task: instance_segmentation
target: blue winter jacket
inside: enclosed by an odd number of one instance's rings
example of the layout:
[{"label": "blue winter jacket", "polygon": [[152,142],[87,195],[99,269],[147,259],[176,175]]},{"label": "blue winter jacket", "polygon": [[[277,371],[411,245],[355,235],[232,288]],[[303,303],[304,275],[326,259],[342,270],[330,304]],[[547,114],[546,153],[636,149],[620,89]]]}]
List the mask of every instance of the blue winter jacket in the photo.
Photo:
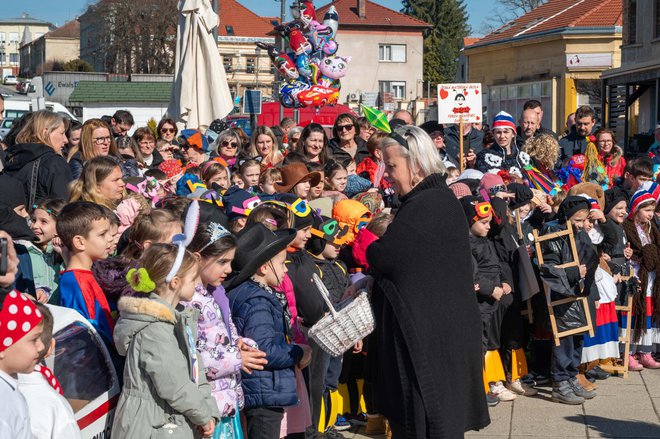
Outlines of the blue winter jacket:
[{"label": "blue winter jacket", "polygon": [[239,335],[254,340],[260,350],[265,352],[268,363],[262,371],[254,371],[250,374],[242,373],[242,385],[244,390],[245,408],[260,407],[283,407],[298,404],[295,375],[293,367],[302,359],[303,351],[299,346],[289,343],[287,339],[283,310],[281,304],[274,295],[266,291],[249,279],[227,293],[231,309],[231,315]]}]

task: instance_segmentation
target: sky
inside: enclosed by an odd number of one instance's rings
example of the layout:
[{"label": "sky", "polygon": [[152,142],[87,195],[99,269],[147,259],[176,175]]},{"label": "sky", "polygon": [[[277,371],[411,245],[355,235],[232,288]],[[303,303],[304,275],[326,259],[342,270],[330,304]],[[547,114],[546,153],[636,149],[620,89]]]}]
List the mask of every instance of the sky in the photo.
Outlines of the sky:
[{"label": "sky", "polygon": [[[90,0],[46,0],[0,0],[0,18],[13,18],[18,17],[25,12],[36,18],[51,22],[59,26],[81,14],[91,2]],[[464,0],[469,16],[469,23],[473,30],[473,34],[477,34],[488,14],[495,9],[496,0]],[[279,1],[271,0],[240,0],[238,1],[259,15],[274,16],[279,16],[281,5]],[[397,0],[371,0],[397,11],[401,9],[401,2]],[[325,0],[316,0],[315,5],[321,6],[329,2]],[[288,5],[293,2],[290,0],[286,0]]]}]

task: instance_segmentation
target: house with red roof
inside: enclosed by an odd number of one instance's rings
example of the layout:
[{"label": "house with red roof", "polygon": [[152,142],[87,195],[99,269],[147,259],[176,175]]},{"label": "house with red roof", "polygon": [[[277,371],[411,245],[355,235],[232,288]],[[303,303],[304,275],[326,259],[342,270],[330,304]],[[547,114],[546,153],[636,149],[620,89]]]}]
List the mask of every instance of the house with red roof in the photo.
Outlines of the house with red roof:
[{"label": "house with red roof", "polygon": [[405,107],[408,102],[421,98],[423,87],[423,32],[430,24],[368,0],[336,0],[316,9],[320,22],[330,6],[334,6],[338,14],[339,24],[336,39],[339,47],[337,55],[351,58],[346,76],[341,79],[341,89],[340,102],[356,106],[368,96],[373,97],[378,92],[380,106],[386,110]]},{"label": "house with red roof", "polygon": [[21,45],[19,50],[20,56],[20,76],[29,77],[42,74],[45,70],[51,70],[54,62],[60,62],[62,63],[79,58],[80,54],[80,23],[77,18],[68,22],[62,26],[50,31],[31,41]]},{"label": "house with red roof", "polygon": [[491,33],[464,48],[463,53],[468,61],[466,66],[468,82],[481,83],[484,91],[484,105],[487,109],[489,121],[500,111],[506,111],[518,119],[525,101],[535,99],[542,103],[544,111],[542,125],[560,134],[564,131],[566,118],[581,105],[590,105],[594,107],[602,123],[602,104],[600,75],[604,70],[619,67],[621,61],[622,23],[622,0],[550,0],[532,11],[505,24]]},{"label": "house with red roof", "polygon": [[660,120],[660,2],[623,0],[623,43],[621,47],[621,66],[602,73],[603,91],[608,98],[606,109],[606,122],[609,128],[614,130],[621,145],[626,145],[626,152],[630,154],[643,153],[660,137],[660,131],[656,128]]}]

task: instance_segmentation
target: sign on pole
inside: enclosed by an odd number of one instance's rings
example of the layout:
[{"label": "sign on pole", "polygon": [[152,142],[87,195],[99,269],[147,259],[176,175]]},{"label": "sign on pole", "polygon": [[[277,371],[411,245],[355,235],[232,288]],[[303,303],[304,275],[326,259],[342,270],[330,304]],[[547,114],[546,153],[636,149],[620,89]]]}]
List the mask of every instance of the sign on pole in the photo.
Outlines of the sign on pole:
[{"label": "sign on pole", "polygon": [[243,114],[253,114],[257,115],[262,113],[262,105],[261,91],[257,90],[245,90],[243,97]]},{"label": "sign on pole", "polygon": [[465,83],[463,84],[438,84],[438,123],[459,123],[459,121],[471,123],[482,123],[482,104],[481,83]]}]

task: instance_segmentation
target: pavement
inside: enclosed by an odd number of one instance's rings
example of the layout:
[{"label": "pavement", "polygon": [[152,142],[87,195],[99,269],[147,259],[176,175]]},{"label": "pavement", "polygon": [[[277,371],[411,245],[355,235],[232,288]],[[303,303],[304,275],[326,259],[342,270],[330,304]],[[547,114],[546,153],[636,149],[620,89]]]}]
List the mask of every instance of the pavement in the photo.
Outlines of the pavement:
[{"label": "pavement", "polygon": [[[465,438],[514,439],[563,438],[660,438],[660,370],[645,370],[641,372],[630,372],[626,380],[616,376],[598,382],[597,397],[581,405],[571,406],[550,401],[551,387],[539,387],[539,394],[534,397],[519,397],[511,402],[502,402],[494,408],[490,408],[491,424],[481,431],[465,433]],[[366,436],[362,434],[363,428],[356,428],[343,433],[345,438],[373,438],[380,439],[386,436]]]}]

